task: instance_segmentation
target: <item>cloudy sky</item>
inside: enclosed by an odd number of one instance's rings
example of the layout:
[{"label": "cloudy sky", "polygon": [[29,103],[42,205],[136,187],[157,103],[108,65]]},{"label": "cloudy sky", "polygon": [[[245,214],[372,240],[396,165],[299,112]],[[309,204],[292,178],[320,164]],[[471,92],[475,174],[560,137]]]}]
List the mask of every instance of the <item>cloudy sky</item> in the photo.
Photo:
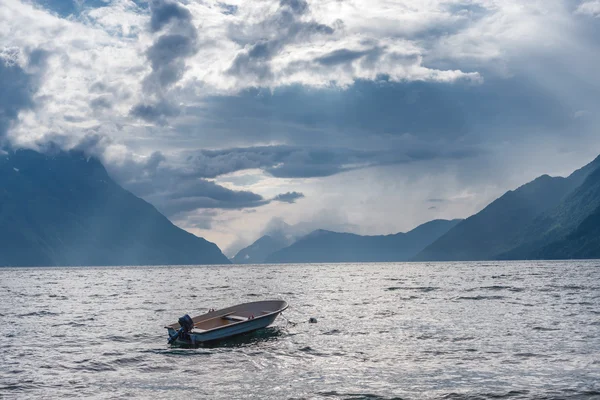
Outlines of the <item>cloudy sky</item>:
[{"label": "cloudy sky", "polygon": [[319,228],[370,234],[403,232],[431,219],[466,217],[481,209],[496,197],[544,173],[564,176],[600,154],[600,0],[182,0],[0,0],[0,140],[3,146],[43,148],[51,142],[65,148],[79,148],[101,158],[116,181],[153,204],[179,226],[217,243],[229,255],[266,232],[284,226],[297,233]]}]

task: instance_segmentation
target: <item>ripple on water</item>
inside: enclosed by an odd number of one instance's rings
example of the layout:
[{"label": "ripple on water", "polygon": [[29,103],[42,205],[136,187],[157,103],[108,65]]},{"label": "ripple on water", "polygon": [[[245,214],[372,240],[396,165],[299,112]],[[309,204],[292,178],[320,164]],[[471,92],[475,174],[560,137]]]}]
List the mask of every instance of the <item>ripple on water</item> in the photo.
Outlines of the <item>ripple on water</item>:
[{"label": "ripple on water", "polygon": [[504,299],[507,297],[505,296],[498,295],[490,296],[482,295],[479,295],[475,296],[461,296],[454,298],[457,300],[472,300],[476,301],[483,300],[499,300]]},{"label": "ripple on water", "polygon": [[40,317],[53,316],[57,316],[61,314],[61,313],[52,312],[43,310],[39,311],[35,311],[23,314],[18,315],[16,316],[20,318],[23,317]]}]

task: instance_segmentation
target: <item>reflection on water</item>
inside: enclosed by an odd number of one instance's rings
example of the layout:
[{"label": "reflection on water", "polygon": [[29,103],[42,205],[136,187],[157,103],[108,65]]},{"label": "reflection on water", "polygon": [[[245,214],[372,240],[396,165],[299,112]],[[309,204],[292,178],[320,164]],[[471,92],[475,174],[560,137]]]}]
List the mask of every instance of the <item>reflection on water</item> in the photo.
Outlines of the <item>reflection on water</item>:
[{"label": "reflection on water", "polygon": [[228,338],[201,343],[193,345],[181,343],[174,344],[170,347],[177,348],[199,348],[240,347],[255,344],[261,342],[266,342],[271,340],[275,340],[279,337],[284,335],[283,329],[275,326],[271,326],[263,329],[238,335]]},{"label": "reflection on water", "polygon": [[[62,268],[0,269],[0,367],[0,397],[32,398],[37,397],[161,398],[168,397],[223,398],[423,399],[529,399],[600,398],[600,266],[599,262],[566,262],[289,265],[192,267]],[[285,299],[291,306],[272,327],[193,348],[169,347],[165,325],[175,322],[180,314],[194,315],[239,303],[274,298]],[[315,317],[319,323],[309,325],[308,318]]]}]

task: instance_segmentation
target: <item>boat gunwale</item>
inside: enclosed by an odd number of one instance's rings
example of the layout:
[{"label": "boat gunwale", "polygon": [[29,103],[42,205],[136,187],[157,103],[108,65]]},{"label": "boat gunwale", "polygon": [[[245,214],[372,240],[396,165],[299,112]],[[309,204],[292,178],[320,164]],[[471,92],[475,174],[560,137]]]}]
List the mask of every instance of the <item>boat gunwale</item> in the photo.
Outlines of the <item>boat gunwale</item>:
[{"label": "boat gunwale", "polygon": [[[206,330],[194,331],[193,327],[189,334],[200,335],[216,331],[234,326],[241,324],[249,323],[255,321],[271,316],[274,314],[278,314],[284,311],[287,307],[287,306],[282,309],[273,312],[249,319],[242,321],[237,321],[226,325],[220,326]],[[222,318],[226,316],[226,315],[220,317]]]},{"label": "boat gunwale", "polygon": [[[195,324],[198,323],[218,318],[222,318],[235,313],[235,311],[228,312],[220,315],[216,315],[210,318],[203,320],[194,323],[194,327],[190,333],[190,334],[199,335],[216,331],[241,324],[247,323],[253,321],[262,319],[273,315],[274,314],[279,314],[286,310],[290,306],[287,302],[283,300],[264,300],[262,301],[258,301],[239,304],[242,305],[256,304],[264,302],[281,302],[285,305],[277,310],[269,312],[269,313],[255,317],[251,319],[247,319],[243,321],[237,321],[226,325],[220,326],[205,330],[198,331],[194,332]],[[177,323],[165,326],[166,329],[176,330],[181,326]],[[226,309],[235,307],[240,305],[228,307],[221,309],[222,310],[226,310]],[[202,314],[207,316],[210,313]],[[220,310],[216,310],[212,312],[218,312]],[[200,317],[198,316],[193,318]]]}]

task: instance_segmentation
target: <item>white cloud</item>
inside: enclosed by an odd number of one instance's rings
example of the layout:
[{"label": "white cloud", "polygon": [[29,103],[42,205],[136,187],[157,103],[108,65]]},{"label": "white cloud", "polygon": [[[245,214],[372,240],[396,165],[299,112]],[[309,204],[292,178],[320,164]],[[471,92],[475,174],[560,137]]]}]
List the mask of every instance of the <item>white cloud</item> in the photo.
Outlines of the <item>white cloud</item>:
[{"label": "white cloud", "polygon": [[[538,43],[554,29],[560,35],[556,24],[566,18],[561,0],[528,2],[480,0],[476,1],[366,1],[362,0],[310,2],[299,12],[276,0],[266,0],[258,2],[230,2],[237,8],[235,13],[224,13],[220,1],[189,2],[186,6],[198,31],[198,51],[187,58],[183,77],[164,99],[177,107],[200,104],[205,95],[219,93],[235,93],[246,88],[258,86],[274,88],[284,85],[332,86],[348,87],[357,79],[374,80],[387,75],[391,81],[405,82],[417,80],[447,82],[466,80],[482,83],[482,75],[476,70],[462,70],[458,65],[468,59],[497,62],[508,51],[516,53],[523,43]],[[104,7],[83,10],[81,14],[67,20],[18,0],[3,0],[0,15],[0,48],[16,47],[26,52],[39,48],[49,51],[47,71],[37,95],[40,106],[36,111],[21,116],[21,123],[13,133],[15,141],[22,143],[38,139],[48,132],[81,135],[81,131],[98,126],[111,125],[115,135],[124,140],[150,130],[153,125],[132,119],[128,113],[137,104],[145,104],[147,99],[141,88],[151,69],[145,53],[159,34],[149,31],[150,12],[129,0],[115,0]],[[457,60],[454,67],[438,68],[429,65],[447,59]],[[579,10],[591,10],[596,1],[580,5]],[[182,121],[191,116],[180,115]]]},{"label": "white cloud", "polygon": [[592,0],[590,1],[586,1],[580,4],[576,10],[576,13],[588,15],[595,17],[600,17],[600,0]]}]

